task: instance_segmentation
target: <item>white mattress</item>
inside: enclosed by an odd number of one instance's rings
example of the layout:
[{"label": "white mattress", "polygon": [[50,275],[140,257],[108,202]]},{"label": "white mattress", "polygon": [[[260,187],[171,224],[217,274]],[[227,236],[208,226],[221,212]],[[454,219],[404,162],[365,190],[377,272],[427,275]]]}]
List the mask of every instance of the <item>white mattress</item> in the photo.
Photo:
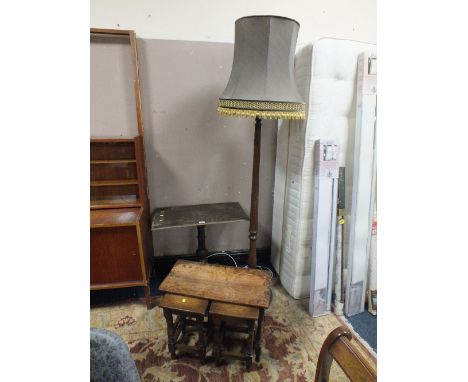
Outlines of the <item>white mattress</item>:
[{"label": "white mattress", "polygon": [[351,201],[349,193],[353,155],[352,150],[352,142],[348,142],[348,136],[354,137],[356,80],[357,60],[359,54],[365,51],[376,54],[376,45],[348,40],[323,38],[298,50],[295,60],[295,76],[299,91],[306,103],[306,119],[302,121],[283,121],[279,126],[275,176],[273,223],[272,232],[272,262],[280,277],[281,283],[293,298],[303,298],[309,296],[313,205],[313,146],[316,139],[334,139],[338,144],[340,166],[346,166],[347,201]]}]

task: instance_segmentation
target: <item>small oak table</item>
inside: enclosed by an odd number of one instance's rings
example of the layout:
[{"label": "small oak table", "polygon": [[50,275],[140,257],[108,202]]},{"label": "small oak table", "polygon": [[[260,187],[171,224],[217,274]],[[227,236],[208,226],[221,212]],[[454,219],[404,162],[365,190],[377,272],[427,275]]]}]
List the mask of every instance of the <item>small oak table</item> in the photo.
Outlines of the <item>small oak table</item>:
[{"label": "small oak table", "polygon": [[195,254],[201,258],[208,254],[205,243],[205,225],[214,224],[231,223],[249,219],[248,217],[238,202],[230,202],[228,203],[218,203],[158,208],[154,210],[153,215],[151,229],[153,231],[164,229],[196,226],[198,233],[198,247]]},{"label": "small oak table", "polygon": [[242,268],[182,260],[178,260],[168,275],[161,284],[159,289],[165,292],[216,301],[237,304],[259,308],[258,329],[255,334],[254,347],[259,357],[260,353],[260,343],[262,332],[262,327],[265,309],[269,308],[270,300],[270,295],[271,277],[269,273],[263,270],[250,268]]}]

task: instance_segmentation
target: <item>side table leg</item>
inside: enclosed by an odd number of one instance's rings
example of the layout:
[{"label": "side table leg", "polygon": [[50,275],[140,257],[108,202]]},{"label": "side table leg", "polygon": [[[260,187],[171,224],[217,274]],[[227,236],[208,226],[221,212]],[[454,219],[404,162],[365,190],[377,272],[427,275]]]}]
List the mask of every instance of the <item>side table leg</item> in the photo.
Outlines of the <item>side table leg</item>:
[{"label": "side table leg", "polygon": [[206,350],[207,345],[206,342],[206,333],[204,329],[204,317],[202,316],[196,318],[197,324],[196,322],[197,329],[199,333],[200,349],[200,358],[201,364],[205,364]]},{"label": "side table leg", "polygon": [[255,337],[255,349],[256,357],[254,361],[259,362],[261,354],[261,340],[262,334],[263,324],[265,309],[260,309],[258,321],[257,329]]},{"label": "side table leg", "polygon": [[205,225],[198,225],[197,228],[197,234],[198,246],[196,252],[197,258],[201,259],[205,258],[208,254],[207,249],[206,251],[205,234]]},{"label": "side table leg", "polygon": [[147,308],[149,311],[152,307],[152,303],[150,287],[151,286],[147,285],[145,286],[144,287],[145,299]]},{"label": "side table leg", "polygon": [[247,352],[246,356],[248,357],[246,361],[246,371],[250,371],[252,363],[253,351],[254,340],[255,326],[255,321],[249,321],[248,324],[248,331],[247,348]]},{"label": "side table leg", "polygon": [[165,316],[167,326],[168,344],[169,351],[172,359],[176,359],[175,346],[175,340],[174,336],[175,334],[173,320],[172,314],[170,310],[164,308],[163,310],[164,318]]},{"label": "side table leg", "polygon": [[221,321],[219,317],[215,316],[213,316],[213,321],[212,319],[213,324],[214,336],[213,350],[213,354],[215,362],[215,365],[219,366],[220,364],[221,358],[220,360],[221,352]]}]

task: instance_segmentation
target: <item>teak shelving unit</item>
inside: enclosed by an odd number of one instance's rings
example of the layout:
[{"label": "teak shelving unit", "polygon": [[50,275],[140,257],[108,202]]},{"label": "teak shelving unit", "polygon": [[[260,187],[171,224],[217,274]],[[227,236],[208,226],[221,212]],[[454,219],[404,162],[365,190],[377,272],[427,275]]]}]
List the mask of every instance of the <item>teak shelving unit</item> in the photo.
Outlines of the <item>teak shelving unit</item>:
[{"label": "teak shelving unit", "polygon": [[148,198],[141,106],[140,88],[138,70],[136,39],[134,31],[91,28],[91,35],[98,35],[108,37],[129,37],[132,55],[135,98],[137,115],[138,137],[100,138],[91,139],[90,156],[90,223],[91,234],[90,257],[90,268],[91,290],[131,287],[140,286],[144,287],[147,309],[151,308],[150,280],[153,251],[152,235],[150,229],[150,210]]},{"label": "teak shelving unit", "polygon": [[142,149],[143,140],[138,136],[132,139],[110,138],[96,138],[91,140],[91,159],[90,163],[91,167],[91,205],[91,209],[102,209],[120,207],[148,207],[145,173],[144,159]]}]

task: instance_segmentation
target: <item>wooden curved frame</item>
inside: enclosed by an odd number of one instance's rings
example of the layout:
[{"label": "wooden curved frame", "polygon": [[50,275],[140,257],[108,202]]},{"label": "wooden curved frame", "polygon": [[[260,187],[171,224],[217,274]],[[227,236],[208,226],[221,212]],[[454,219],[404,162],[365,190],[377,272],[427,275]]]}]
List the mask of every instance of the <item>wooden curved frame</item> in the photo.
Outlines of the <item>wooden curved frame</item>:
[{"label": "wooden curved frame", "polygon": [[340,326],[332,331],[325,340],[320,352],[315,378],[315,382],[328,382],[332,363],[334,359],[347,376],[353,382],[377,382],[376,368],[356,350],[355,346],[351,342],[353,337],[349,329],[344,326]]}]

